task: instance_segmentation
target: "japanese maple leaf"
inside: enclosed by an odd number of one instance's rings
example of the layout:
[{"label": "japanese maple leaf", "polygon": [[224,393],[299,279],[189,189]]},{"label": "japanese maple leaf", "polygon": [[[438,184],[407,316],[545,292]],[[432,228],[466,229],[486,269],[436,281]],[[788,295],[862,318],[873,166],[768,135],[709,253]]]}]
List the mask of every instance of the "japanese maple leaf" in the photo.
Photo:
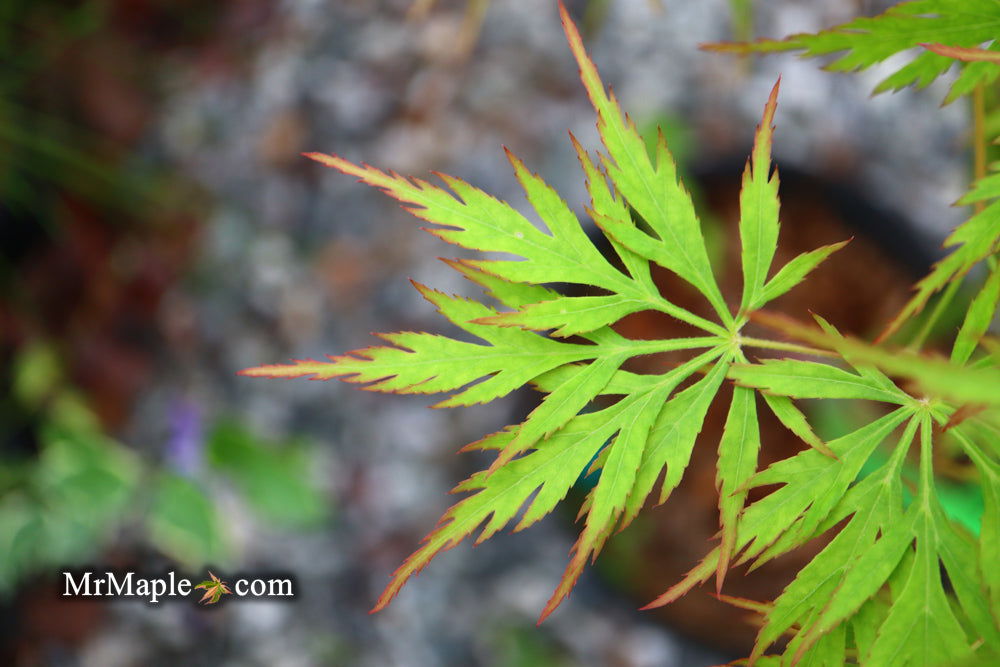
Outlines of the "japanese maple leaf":
[{"label": "japanese maple leaf", "polygon": [[231,591],[225,582],[223,582],[213,573],[209,571],[211,579],[203,581],[196,586],[195,589],[205,588],[206,592],[199,602],[207,604],[213,604],[218,602],[223,594],[231,594]]}]

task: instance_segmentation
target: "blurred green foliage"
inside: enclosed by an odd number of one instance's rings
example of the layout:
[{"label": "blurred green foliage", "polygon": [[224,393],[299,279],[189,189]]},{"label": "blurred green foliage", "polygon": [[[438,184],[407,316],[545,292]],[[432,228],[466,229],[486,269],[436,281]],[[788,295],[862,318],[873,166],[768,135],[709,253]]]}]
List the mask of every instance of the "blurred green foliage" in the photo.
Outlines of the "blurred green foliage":
[{"label": "blurred green foliage", "polygon": [[194,184],[161,160],[148,132],[162,93],[162,75],[174,63],[201,58],[209,50],[215,59],[236,61],[239,47],[223,34],[231,2],[96,0],[6,0],[0,4],[0,179],[0,591],[6,594],[28,575],[100,560],[113,547],[116,558],[140,554],[148,547],[189,568],[233,558],[231,531],[215,499],[230,488],[264,520],[283,527],[309,528],[326,517],[326,501],[309,476],[316,451],[306,443],[263,443],[233,420],[227,420],[205,441],[198,435],[191,442],[194,466],[174,460],[171,443],[143,443],[141,453],[108,436],[127,423],[135,397],[156,375],[158,359],[168,355],[157,318],[159,298],[184,275],[196,244],[201,199]]},{"label": "blurred green foliage", "polygon": [[491,652],[496,664],[514,667],[567,667],[574,664],[569,655],[549,638],[530,625],[513,625],[495,627],[491,633]]},{"label": "blurred green foliage", "polygon": [[195,569],[209,562],[220,562],[226,560],[228,552],[224,534],[224,526],[212,503],[200,486],[190,479],[168,472],[160,472],[157,476],[152,499],[148,513],[148,533],[152,542],[188,568]]},{"label": "blurred green foliage", "polygon": [[97,559],[111,544],[127,550],[136,546],[129,533],[186,568],[201,568],[205,563],[233,560],[228,527],[215,502],[213,488],[225,482],[236,487],[242,500],[270,524],[283,528],[303,529],[317,526],[328,514],[326,499],[310,474],[317,451],[305,442],[282,444],[263,442],[232,418],[219,422],[200,453],[208,465],[189,477],[149,461],[102,433],[100,424],[81,396],[67,382],[53,347],[39,342],[25,347],[13,365],[12,391],[5,401],[5,411],[30,415],[37,452],[3,451],[0,466],[0,593],[9,592],[24,577],[53,568],[77,566]]},{"label": "blurred green foliage", "polygon": [[56,564],[76,564],[92,556],[97,546],[109,538],[119,517],[125,513],[137,487],[141,466],[136,456],[118,443],[102,435],[96,420],[79,395],[63,385],[58,363],[51,347],[36,343],[26,348],[15,361],[12,391],[6,402],[6,413],[18,408],[32,417],[37,441],[37,457],[5,450],[0,471],[0,555],[0,592],[8,590],[23,576]]},{"label": "blurred green foliage", "polygon": [[217,425],[208,439],[207,458],[214,467],[228,476],[235,482],[248,502],[261,516],[283,525],[295,527],[315,526],[326,518],[326,502],[314,484],[309,481],[314,454],[304,442],[291,442],[280,445],[260,441],[242,425],[232,420],[224,420]]}]

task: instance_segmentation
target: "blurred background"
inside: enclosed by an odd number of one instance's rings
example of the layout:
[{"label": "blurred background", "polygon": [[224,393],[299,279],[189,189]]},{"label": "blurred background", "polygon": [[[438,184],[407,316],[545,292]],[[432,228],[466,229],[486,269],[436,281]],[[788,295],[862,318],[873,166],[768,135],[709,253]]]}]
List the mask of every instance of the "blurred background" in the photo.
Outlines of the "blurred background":
[{"label": "blurred background", "polygon": [[[744,615],[699,591],[661,615],[636,612],[707,552],[717,522],[712,467],[721,414],[708,424],[687,481],[670,501],[617,538],[559,611],[538,629],[534,621],[562,573],[575,533],[572,507],[519,535],[502,534],[473,550],[467,543],[442,555],[381,614],[366,614],[393,571],[455,499],[445,493],[485,462],[456,449],[523,416],[535,398],[526,394],[463,411],[427,410],[433,399],[369,394],[338,382],[266,381],[237,377],[239,368],[367,347],[371,331],[426,330],[452,334],[406,279],[473,296],[477,292],[436,258],[457,253],[425,233],[392,201],[298,155],[314,149],[424,177],[433,169],[457,176],[525,208],[500,146],[505,145],[554,186],[581,215],[588,199],[566,130],[596,150],[595,121],[564,40],[554,0],[218,0],[5,0],[0,15],[0,663],[15,665],[544,665],[701,666],[743,654],[754,630]],[[941,108],[947,79],[924,91],[868,97],[885,70],[836,76],[789,55],[747,60],[698,51],[698,43],[814,31],[893,4],[873,1],[570,0],[594,61],[644,134],[662,125],[704,213],[721,273],[729,266],[739,173],[768,92],[782,74],[775,147],[783,179],[783,254],[854,236],[856,240],[782,307],[800,317],[811,307],[848,331],[870,335],[900,303],[962,211],[950,207],[968,182],[967,109],[960,103]],[[203,609],[187,602],[61,601],[59,570],[80,566],[189,573],[287,572],[297,579],[295,601],[241,601]],[[774,596],[799,566],[793,557],[733,589],[757,600]],[[641,338],[668,335],[669,324],[638,316],[622,326]],[[797,450],[777,429],[765,443],[765,461]],[[829,435],[843,429],[851,414],[814,414]]]}]

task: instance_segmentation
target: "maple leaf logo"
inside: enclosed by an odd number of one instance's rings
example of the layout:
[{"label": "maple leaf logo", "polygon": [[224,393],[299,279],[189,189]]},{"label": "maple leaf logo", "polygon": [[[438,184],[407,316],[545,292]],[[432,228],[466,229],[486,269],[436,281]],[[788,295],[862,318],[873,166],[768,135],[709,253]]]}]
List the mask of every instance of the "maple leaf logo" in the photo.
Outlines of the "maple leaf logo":
[{"label": "maple leaf logo", "polygon": [[213,572],[209,571],[211,579],[203,581],[194,588],[199,589],[205,588],[206,592],[199,602],[206,604],[214,604],[218,602],[223,594],[231,594],[232,592],[224,581],[223,583]]}]

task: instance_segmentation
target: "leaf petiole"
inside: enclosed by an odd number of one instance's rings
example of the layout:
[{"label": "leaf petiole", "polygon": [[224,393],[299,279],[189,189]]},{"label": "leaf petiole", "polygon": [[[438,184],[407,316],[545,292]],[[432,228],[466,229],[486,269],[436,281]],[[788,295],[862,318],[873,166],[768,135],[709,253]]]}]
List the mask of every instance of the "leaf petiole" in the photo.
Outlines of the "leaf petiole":
[{"label": "leaf petiole", "polygon": [[627,352],[630,356],[682,350],[717,347],[727,344],[726,338],[715,336],[700,337],[628,341],[627,345],[622,347],[622,351]]},{"label": "leaf petiole", "polygon": [[737,336],[736,341],[740,346],[796,352],[813,356],[833,358],[839,358],[838,354],[829,351],[811,347],[792,343],[755,338],[751,337]]},{"label": "leaf petiole", "polygon": [[686,323],[708,332],[723,336],[728,336],[729,332],[721,325],[694,314],[672,303],[661,297],[651,297],[648,301],[652,309],[662,312]]}]

